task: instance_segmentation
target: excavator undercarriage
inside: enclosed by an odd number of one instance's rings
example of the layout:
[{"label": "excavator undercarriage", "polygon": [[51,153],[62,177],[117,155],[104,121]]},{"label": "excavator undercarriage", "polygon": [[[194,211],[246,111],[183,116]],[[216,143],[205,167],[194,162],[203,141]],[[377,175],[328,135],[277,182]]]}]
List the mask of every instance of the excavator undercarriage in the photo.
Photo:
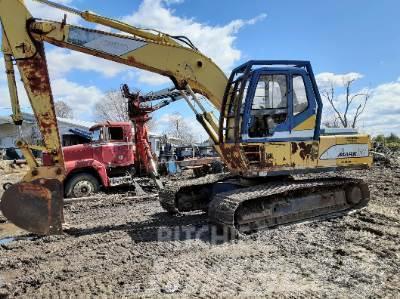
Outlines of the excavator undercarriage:
[{"label": "excavator undercarriage", "polygon": [[338,177],[311,179],[297,179],[290,177],[282,177],[265,180],[256,179],[252,180],[234,177],[219,175],[220,176],[209,176],[200,180],[191,180],[184,183],[177,183],[166,186],[160,193],[160,200],[162,207],[172,214],[182,213],[192,211],[208,211],[209,223],[222,227],[227,227],[238,233],[251,233],[280,225],[337,213],[342,213],[365,206],[369,200],[369,188],[362,180]]}]

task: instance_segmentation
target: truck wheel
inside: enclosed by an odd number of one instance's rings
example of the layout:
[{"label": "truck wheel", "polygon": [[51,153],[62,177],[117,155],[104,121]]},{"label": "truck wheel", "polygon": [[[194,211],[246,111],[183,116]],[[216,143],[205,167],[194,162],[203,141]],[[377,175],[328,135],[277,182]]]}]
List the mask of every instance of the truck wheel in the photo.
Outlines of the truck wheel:
[{"label": "truck wheel", "polygon": [[69,179],[65,187],[65,191],[66,197],[71,198],[71,197],[76,198],[89,196],[99,191],[100,186],[98,181],[93,175],[89,174],[82,173],[76,175]]}]

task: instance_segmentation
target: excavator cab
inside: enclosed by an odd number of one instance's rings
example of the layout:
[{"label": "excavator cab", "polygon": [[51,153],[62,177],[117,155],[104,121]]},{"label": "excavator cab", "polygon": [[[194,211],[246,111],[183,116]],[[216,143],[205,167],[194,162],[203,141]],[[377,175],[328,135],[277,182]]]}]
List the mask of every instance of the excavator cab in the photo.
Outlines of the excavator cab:
[{"label": "excavator cab", "polygon": [[[316,167],[320,130],[319,131],[322,109],[322,103],[310,62],[306,61],[250,61],[235,69],[230,76],[222,103],[219,131],[219,149],[232,172],[247,176],[256,176],[273,175],[283,171],[287,173],[298,167],[309,168]],[[301,151],[296,150],[301,147]]]},{"label": "excavator cab", "polygon": [[219,131],[219,140],[218,149],[232,172],[247,177],[260,177],[282,175],[290,175],[296,173],[327,171],[339,168],[357,168],[371,166],[372,160],[369,154],[370,140],[368,135],[360,134],[353,130],[343,129],[333,129],[331,133],[324,129],[320,129],[322,109],[322,102],[310,62],[306,61],[250,61],[235,69],[230,76],[222,103]]},{"label": "excavator cab", "polygon": [[322,108],[322,102],[315,81],[310,62],[294,61],[249,61],[236,69],[232,72],[223,102],[223,113],[221,120],[220,140],[226,143],[247,143],[308,140],[318,139],[319,133],[320,112]]}]

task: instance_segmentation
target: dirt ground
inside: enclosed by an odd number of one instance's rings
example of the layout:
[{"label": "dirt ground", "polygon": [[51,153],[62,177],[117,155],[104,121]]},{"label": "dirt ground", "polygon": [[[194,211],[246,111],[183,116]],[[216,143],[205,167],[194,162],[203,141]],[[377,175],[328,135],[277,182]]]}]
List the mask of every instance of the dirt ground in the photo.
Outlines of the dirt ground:
[{"label": "dirt ground", "polygon": [[65,217],[70,227],[62,236],[40,237],[26,235],[17,240],[0,244],[0,296],[51,297],[84,297],[88,296],[145,297],[163,296],[194,297],[267,296],[279,298],[308,297],[394,298],[400,296],[400,169],[377,167],[367,171],[352,172],[352,176],[364,178],[370,186],[372,197],[368,207],[356,212],[329,220],[311,221],[277,228],[228,242],[221,242],[208,232],[206,215],[196,213],[180,217],[172,217],[163,212],[156,199],[124,199],[119,195],[99,196],[98,200],[88,203],[73,203],[65,207]]},{"label": "dirt ground", "polygon": [[[3,185],[7,183],[15,183],[21,180],[27,171],[27,166],[23,164],[19,165],[13,164],[12,161],[0,160],[0,197],[3,192]],[[22,232],[19,229],[10,227],[10,228],[6,225],[3,224],[3,226],[7,226],[7,231],[1,227],[0,228],[0,239],[6,237],[9,229],[11,229],[14,232]],[[6,220],[0,212],[0,224],[4,223]]]},{"label": "dirt ground", "polygon": [[27,166],[23,164],[19,165],[12,163],[12,161],[0,160],[0,189],[3,190],[2,188],[3,184],[8,182],[13,183],[19,181],[27,170]]}]

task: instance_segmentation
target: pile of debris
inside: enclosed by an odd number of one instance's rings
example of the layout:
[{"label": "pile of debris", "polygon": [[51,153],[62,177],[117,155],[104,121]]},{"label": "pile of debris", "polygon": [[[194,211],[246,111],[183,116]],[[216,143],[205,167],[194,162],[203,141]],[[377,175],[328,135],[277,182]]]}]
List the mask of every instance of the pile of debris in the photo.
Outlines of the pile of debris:
[{"label": "pile of debris", "polygon": [[377,142],[373,142],[373,147],[371,152],[373,155],[374,162],[376,165],[390,167],[395,167],[400,165],[400,151],[398,150],[394,150],[386,146],[382,143]]}]

